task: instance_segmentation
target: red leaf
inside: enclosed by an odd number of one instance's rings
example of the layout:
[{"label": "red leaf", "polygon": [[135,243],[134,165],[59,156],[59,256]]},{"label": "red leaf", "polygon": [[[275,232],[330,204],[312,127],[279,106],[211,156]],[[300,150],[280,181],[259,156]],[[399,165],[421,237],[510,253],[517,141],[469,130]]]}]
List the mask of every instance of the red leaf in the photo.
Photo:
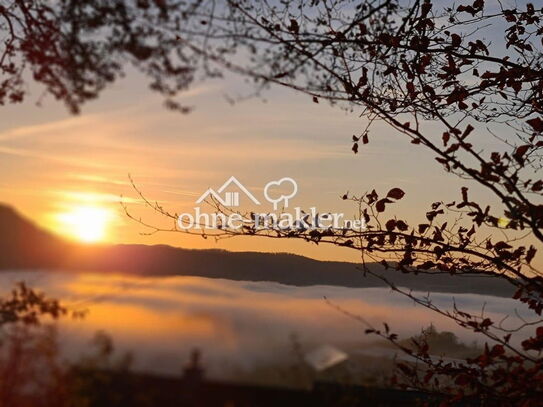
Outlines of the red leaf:
[{"label": "red leaf", "polygon": [[444,132],[442,136],[442,138],[444,146],[447,146],[448,142],[450,138],[450,133],[448,132]]},{"label": "red leaf", "polygon": [[513,156],[520,165],[524,164],[524,162],[523,157],[531,146],[529,145],[522,145],[517,148],[513,154]]},{"label": "red leaf", "polygon": [[503,355],[505,352],[504,346],[502,345],[496,344],[498,345],[494,345],[491,351],[491,355],[494,357]]},{"label": "red leaf", "polygon": [[534,118],[527,121],[528,124],[537,132],[543,132],[543,121],[542,119],[538,117],[539,118]]},{"label": "red leaf", "polygon": [[468,124],[468,125],[464,131],[461,137],[463,139],[465,139],[474,129],[474,127],[470,124]]}]

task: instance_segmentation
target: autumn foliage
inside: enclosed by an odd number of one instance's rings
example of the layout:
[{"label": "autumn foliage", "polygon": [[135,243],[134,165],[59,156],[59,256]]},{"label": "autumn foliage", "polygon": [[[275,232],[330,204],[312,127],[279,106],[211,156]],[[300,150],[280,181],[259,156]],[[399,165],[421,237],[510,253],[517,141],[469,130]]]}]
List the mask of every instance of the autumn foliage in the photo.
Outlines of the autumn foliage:
[{"label": "autumn foliage", "polygon": [[[507,324],[457,309],[443,310],[430,300],[391,284],[392,288],[426,307],[481,335],[488,342],[482,355],[461,363],[434,361],[424,340],[414,349],[402,348],[422,363],[399,365],[398,384],[444,395],[451,403],[469,400],[489,406],[537,406],[543,398],[543,320],[543,275],[537,263],[537,250],[543,242],[543,182],[541,178],[543,138],[543,30],[541,5],[521,1],[517,5],[479,0],[455,3],[426,0],[369,0],[356,3],[348,0],[287,0],[279,2],[243,0],[219,2],[211,0],[175,1],[49,2],[21,0],[0,6],[0,26],[8,35],[0,61],[0,102],[19,102],[24,96],[25,73],[30,70],[35,80],[76,113],[83,102],[95,97],[121,74],[123,64],[131,63],[152,79],[151,87],[166,96],[168,107],[181,107],[174,97],[194,80],[195,71],[203,78],[221,76],[225,70],[251,78],[258,93],[275,84],[306,94],[310,103],[328,102],[362,116],[360,132],[352,136],[352,152],[358,153],[373,139],[372,124],[382,120],[416,147],[431,152],[440,168],[470,182],[470,189],[463,187],[454,203],[437,197],[422,214],[413,214],[413,219],[401,219],[391,214],[407,192],[400,186],[387,190],[343,195],[357,206],[367,230],[259,230],[248,224],[240,234],[302,239],[317,244],[333,244],[359,251],[363,263],[376,260],[400,273],[441,273],[508,280],[519,304],[533,310],[533,319]],[[384,329],[367,328],[402,347],[387,325]],[[150,207],[175,220],[175,215],[146,200]],[[218,236],[231,235],[232,231],[220,230]]]},{"label": "autumn foliage", "polygon": [[[425,0],[407,2],[386,0],[360,2],[357,6],[348,1],[286,1],[274,6],[264,1],[230,1],[223,7],[213,8],[214,2],[199,2],[193,14],[187,14],[187,25],[177,33],[179,41],[198,58],[200,64],[207,72],[229,70],[253,79],[258,91],[275,84],[307,94],[313,103],[324,101],[362,115],[362,129],[352,137],[352,150],[356,155],[373,139],[372,124],[382,120],[414,145],[431,152],[442,169],[471,183],[460,189],[457,201],[449,202],[437,198],[422,214],[413,214],[413,219],[402,219],[390,214],[408,192],[400,186],[388,190],[342,195],[356,205],[367,226],[366,231],[322,229],[261,230],[249,224],[240,234],[285,238],[298,238],[317,244],[334,244],[360,251],[364,273],[372,273],[364,264],[377,261],[402,273],[432,273],[506,279],[512,286],[513,297],[533,312],[533,320],[517,319],[515,324],[494,321],[483,313],[474,315],[457,308],[441,309],[430,299],[389,283],[393,290],[481,335],[486,343],[483,354],[460,363],[434,359],[426,342],[417,342],[415,348],[405,347],[387,325],[382,329],[368,326],[368,333],[381,335],[420,362],[399,364],[396,385],[444,395],[444,404],[469,401],[488,406],[540,406],[543,395],[543,324],[540,317],[543,310],[543,276],[536,263],[537,248],[543,243],[543,181],[540,176],[543,135],[543,11],[531,2],[512,6],[479,0],[452,5]],[[175,215],[147,201],[151,208],[175,219]],[[216,237],[240,233],[220,229]],[[221,211],[229,211],[213,202]]]}]

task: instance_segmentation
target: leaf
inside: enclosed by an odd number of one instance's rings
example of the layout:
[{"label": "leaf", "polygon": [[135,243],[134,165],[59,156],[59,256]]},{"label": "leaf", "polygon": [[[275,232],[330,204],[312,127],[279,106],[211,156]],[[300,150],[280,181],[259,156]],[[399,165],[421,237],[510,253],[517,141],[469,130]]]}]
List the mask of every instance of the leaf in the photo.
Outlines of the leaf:
[{"label": "leaf", "polygon": [[534,118],[527,121],[528,124],[537,132],[543,132],[543,121],[542,119],[538,117],[539,118]]},{"label": "leaf", "polygon": [[461,137],[461,139],[465,139],[474,129],[474,127],[470,124],[468,124],[468,125],[464,131]]},{"label": "leaf", "polygon": [[369,140],[368,139],[368,134],[367,132],[363,134],[362,138],[363,144],[368,144]]},{"label": "leaf", "polygon": [[450,133],[448,132],[444,132],[442,136],[443,144],[445,146],[447,146],[448,143],[450,138]]},{"label": "leaf", "polygon": [[496,357],[505,354],[505,350],[503,345],[497,344],[495,345],[494,345],[491,351],[491,356]]},{"label": "leaf", "polygon": [[459,143],[453,143],[455,144],[451,144],[451,146],[444,152],[447,154],[449,154],[455,152],[459,149],[460,145]]},{"label": "leaf", "polygon": [[522,287],[518,289],[514,294],[512,298],[514,299],[518,299],[521,298],[522,295],[524,290],[523,289]]},{"label": "leaf", "polygon": [[443,209],[438,210],[430,211],[426,213],[426,217],[429,221],[433,221],[437,215],[444,214],[444,213]]},{"label": "leaf", "polygon": [[464,203],[468,202],[468,188],[466,187],[462,187],[461,189],[462,199]]},{"label": "leaf", "polygon": [[313,96],[313,99],[312,99],[314,103],[319,103],[319,101],[317,97],[315,96]]},{"label": "leaf", "polygon": [[358,153],[358,143],[354,143],[352,147],[352,151],[356,154]]},{"label": "leaf", "polygon": [[451,45],[455,48],[459,47],[461,43],[461,38],[459,34],[453,33],[451,36]]},{"label": "leaf", "polygon": [[418,227],[418,232],[419,234],[423,234],[428,228],[431,225],[427,224],[419,224]]},{"label": "leaf", "polygon": [[537,251],[537,249],[532,245],[531,245],[526,254],[526,255],[525,259],[527,263],[530,263],[533,259]]},{"label": "leaf", "polygon": [[371,204],[375,202],[378,198],[378,195],[374,188],[370,193],[366,194],[367,200],[368,198],[368,203]]},{"label": "leaf", "polygon": [[392,219],[390,219],[390,220],[386,222],[385,227],[387,230],[388,231],[393,231],[396,227],[396,220]]},{"label": "leaf", "polygon": [[386,203],[391,203],[393,202],[386,198],[384,198],[376,202],[376,208],[377,212],[384,212]]},{"label": "leaf", "polygon": [[401,231],[406,231],[408,228],[408,226],[404,221],[400,220],[396,222],[396,227]]},{"label": "leaf", "polygon": [[539,192],[539,191],[543,190],[543,180],[539,180],[533,184],[531,190],[535,192]]},{"label": "leaf", "polygon": [[291,19],[290,22],[291,23],[289,27],[288,26],[289,31],[294,32],[292,33],[298,34],[299,30],[299,25],[297,21],[293,19]]},{"label": "leaf", "polygon": [[513,156],[518,163],[522,165],[524,164],[524,155],[527,153],[528,149],[532,146],[528,145],[522,145],[517,148],[513,154]]},{"label": "leaf", "polygon": [[507,243],[503,241],[499,241],[501,242],[496,243],[494,247],[496,251],[501,251],[506,249],[510,249],[513,247]]},{"label": "leaf", "polygon": [[402,199],[405,194],[404,191],[399,188],[393,188],[388,192],[387,197],[390,198],[398,200]]}]

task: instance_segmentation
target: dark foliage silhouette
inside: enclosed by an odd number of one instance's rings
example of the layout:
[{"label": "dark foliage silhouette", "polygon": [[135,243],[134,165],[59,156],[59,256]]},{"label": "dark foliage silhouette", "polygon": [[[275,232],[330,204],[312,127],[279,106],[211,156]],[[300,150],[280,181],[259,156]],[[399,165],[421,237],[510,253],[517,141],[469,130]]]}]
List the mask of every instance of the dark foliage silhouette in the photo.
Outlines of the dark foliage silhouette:
[{"label": "dark foliage silhouette", "polygon": [[190,109],[174,101],[174,96],[194,79],[189,56],[184,53],[181,44],[171,35],[166,34],[179,29],[182,23],[182,12],[180,2],[164,1],[111,1],[95,0],[82,2],[67,0],[53,2],[38,0],[0,1],[0,29],[3,35],[0,51],[0,104],[22,102],[27,94],[29,78],[43,85],[46,93],[63,102],[72,113],[79,112],[82,104],[97,97],[105,87],[124,75],[125,66],[130,64],[150,79],[150,88],[164,96],[167,107],[185,112]]},{"label": "dark foliage silhouette", "polygon": [[[509,6],[477,0],[450,6],[428,0],[405,2],[386,0],[355,3],[348,1],[288,1],[277,4],[264,1],[230,1],[220,7],[213,1],[195,1],[195,10],[179,34],[179,41],[198,56],[207,70],[228,70],[251,78],[259,91],[274,83],[307,94],[314,103],[326,101],[362,115],[364,128],[351,138],[355,155],[374,137],[370,131],[375,121],[383,121],[419,148],[430,150],[444,170],[470,182],[475,194],[464,186],[456,202],[445,202],[437,198],[421,216],[425,221],[411,221],[387,214],[400,203],[406,192],[400,187],[341,197],[357,205],[366,230],[313,230],[307,224],[293,229],[262,229],[248,212],[243,230],[206,231],[206,236],[227,237],[238,234],[284,238],[300,238],[316,244],[328,243],[360,251],[364,273],[373,273],[365,264],[377,261],[399,273],[465,275],[483,278],[498,278],[508,281],[516,291],[514,298],[534,311],[533,320],[493,321],[483,312],[476,316],[457,309],[441,309],[428,297],[421,297],[388,281],[393,289],[488,339],[484,353],[461,364],[433,360],[426,342],[417,342],[416,350],[402,346],[386,324],[382,330],[369,326],[367,331],[384,337],[422,362],[416,365],[400,364],[397,384],[449,395],[451,402],[471,400],[488,405],[539,406],[543,390],[542,362],[543,326],[540,317],[543,307],[543,276],[533,262],[543,238],[543,182],[540,178],[543,127],[542,10],[530,2]],[[136,190],[150,208],[176,221],[176,215],[149,200]],[[164,229],[135,218],[153,233]],[[487,202],[472,197],[484,190]],[[211,202],[220,211],[229,212],[216,201]]]},{"label": "dark foliage silhouette", "polygon": [[[508,5],[481,0],[463,1],[453,6],[427,0],[371,0],[355,3],[345,0],[227,1],[197,0],[180,3],[171,1],[55,2],[21,0],[1,3],[0,22],[6,37],[0,59],[0,102],[20,102],[25,94],[26,71],[73,112],[121,75],[125,63],[131,63],[152,79],[151,87],[165,95],[168,107],[186,110],[172,98],[191,83],[197,70],[204,76],[218,77],[226,70],[251,78],[259,92],[274,83],[307,94],[312,103],[326,101],[362,115],[364,127],[351,138],[355,155],[375,136],[370,129],[377,120],[385,122],[419,148],[429,150],[444,170],[471,182],[471,188],[491,196],[489,203],[477,198],[464,186],[456,202],[443,202],[439,196],[423,215],[424,221],[409,221],[388,214],[407,193],[399,187],[343,197],[357,205],[367,230],[313,230],[304,227],[288,230],[261,230],[249,220],[241,234],[302,239],[318,244],[327,243],[351,248],[362,253],[362,270],[371,273],[365,262],[378,261],[400,273],[436,273],[505,279],[517,290],[513,297],[533,310],[535,319],[511,324],[492,320],[483,313],[474,316],[456,308],[447,311],[436,306],[429,297],[420,297],[387,281],[393,289],[489,339],[484,353],[459,365],[431,359],[427,343],[417,342],[416,350],[404,347],[387,325],[382,329],[368,326],[368,331],[388,339],[423,362],[417,366],[401,365],[398,384],[450,395],[451,401],[472,400],[494,406],[539,406],[543,391],[543,324],[540,318],[543,307],[543,277],[533,261],[543,240],[543,182],[540,178],[543,128],[542,9],[530,2]],[[176,215],[147,200],[148,206],[177,222]],[[215,235],[226,237],[241,233],[224,229]],[[153,233],[162,229],[149,225]]]}]

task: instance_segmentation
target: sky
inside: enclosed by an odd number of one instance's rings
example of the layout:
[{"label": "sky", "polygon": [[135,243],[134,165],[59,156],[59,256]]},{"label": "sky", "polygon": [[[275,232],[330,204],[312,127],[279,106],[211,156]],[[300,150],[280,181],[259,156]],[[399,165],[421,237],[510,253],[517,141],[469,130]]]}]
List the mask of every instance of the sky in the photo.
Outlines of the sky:
[{"label": "sky", "polygon": [[[309,97],[281,88],[273,89],[259,98],[250,98],[233,105],[224,96],[237,96],[248,90],[237,77],[196,84],[178,98],[185,105],[195,106],[193,112],[185,115],[167,110],[163,107],[161,98],[148,90],[146,79],[135,72],[129,71],[126,78],[110,87],[96,100],[84,106],[80,115],[73,116],[60,104],[49,97],[36,104],[42,90],[31,87],[29,96],[23,104],[4,106],[0,111],[0,202],[14,206],[25,216],[48,230],[72,239],[114,243],[166,244],[185,248],[218,248],[237,251],[291,252],[325,260],[359,260],[359,253],[350,249],[318,246],[299,241],[258,238],[235,238],[218,241],[177,233],[141,234],[149,231],[127,218],[120,205],[121,196],[132,212],[146,221],[160,226],[169,225],[164,219],[143,208],[129,182],[129,173],[145,196],[172,212],[192,212],[197,198],[210,187],[217,189],[233,175],[272,210],[271,205],[263,199],[263,188],[268,182],[286,177],[296,179],[299,191],[290,204],[304,208],[317,207],[320,212],[333,211],[344,212],[347,219],[356,214],[356,207],[339,199],[344,193],[359,194],[375,189],[384,195],[392,187],[401,187],[407,194],[391,213],[409,220],[421,221],[430,204],[438,200],[451,201],[458,198],[460,187],[467,184],[444,172],[427,151],[414,145],[381,122],[374,124],[369,134],[370,144],[361,146],[357,155],[351,151],[353,134],[360,135],[367,122],[356,112],[346,112],[323,103],[313,103]],[[106,230],[94,230],[101,221]],[[88,222],[73,221],[87,216]]]}]

